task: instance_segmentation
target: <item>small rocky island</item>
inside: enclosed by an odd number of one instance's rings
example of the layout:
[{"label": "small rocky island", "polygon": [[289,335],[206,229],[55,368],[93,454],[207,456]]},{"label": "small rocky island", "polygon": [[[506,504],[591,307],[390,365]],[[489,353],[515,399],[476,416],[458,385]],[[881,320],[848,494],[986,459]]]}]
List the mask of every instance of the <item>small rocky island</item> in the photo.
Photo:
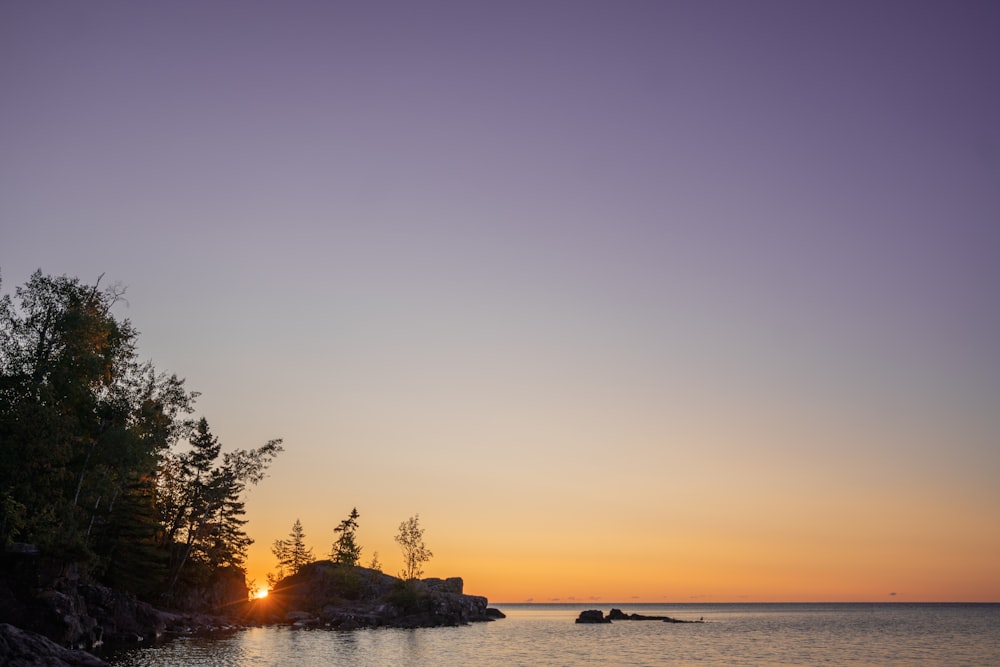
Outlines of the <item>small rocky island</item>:
[{"label": "small rocky island", "polygon": [[380,627],[400,627],[404,628],[454,626],[503,618],[502,612],[489,608],[487,598],[464,594],[462,578],[410,580],[406,581],[365,567],[340,565],[327,561],[318,561],[304,566],[295,574],[280,581],[268,596],[254,601],[245,620],[257,624],[287,624],[300,628],[326,628],[343,630]]},{"label": "small rocky island", "polygon": [[607,616],[600,610],[588,610],[582,611],[575,622],[585,624],[610,623],[613,621],[659,621],[671,623],[703,623],[704,619],[692,620],[684,620],[673,618],[668,616],[644,615],[634,613],[627,614],[616,608],[612,608]]}]

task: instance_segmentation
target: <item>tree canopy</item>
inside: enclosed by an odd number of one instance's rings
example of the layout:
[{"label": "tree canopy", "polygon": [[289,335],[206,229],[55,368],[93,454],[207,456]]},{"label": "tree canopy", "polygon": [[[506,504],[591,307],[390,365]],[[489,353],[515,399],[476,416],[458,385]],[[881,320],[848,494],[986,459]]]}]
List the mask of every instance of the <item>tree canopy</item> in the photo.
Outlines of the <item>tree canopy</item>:
[{"label": "tree canopy", "polygon": [[187,390],[182,379],[156,371],[152,363],[138,360],[137,331],[128,320],[112,313],[125,294],[121,286],[86,285],[76,278],[47,276],[38,271],[11,295],[0,296],[0,545],[16,541],[35,543],[50,556],[84,563],[96,577],[146,596],[163,595],[197,569],[204,580],[217,568],[241,567],[251,540],[243,529],[245,523],[242,496],[247,486],[260,483],[270,462],[282,449],[280,440],[271,440],[258,449],[224,452],[204,419],[191,419],[197,393]]}]

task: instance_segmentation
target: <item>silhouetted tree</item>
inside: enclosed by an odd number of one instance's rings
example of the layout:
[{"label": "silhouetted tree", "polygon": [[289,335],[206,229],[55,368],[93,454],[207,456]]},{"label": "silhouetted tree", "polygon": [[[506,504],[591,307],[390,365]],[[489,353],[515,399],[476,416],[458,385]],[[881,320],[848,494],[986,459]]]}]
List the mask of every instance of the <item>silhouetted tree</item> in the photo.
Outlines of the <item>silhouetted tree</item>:
[{"label": "silhouetted tree", "polygon": [[399,577],[405,580],[419,579],[423,572],[422,566],[433,557],[433,553],[427,549],[423,540],[424,531],[419,525],[419,513],[400,524],[399,532],[395,538],[403,553],[404,563],[404,568]]},{"label": "silhouetted tree", "polygon": [[116,520],[107,522],[96,538],[96,549],[100,555],[98,571],[101,580],[112,587],[130,591],[143,598],[151,598],[161,591],[167,575],[167,554],[160,546],[157,539],[159,528],[155,506],[155,480],[150,476],[132,478],[115,504],[114,515]]},{"label": "silhouetted tree", "polygon": [[353,508],[348,518],[342,521],[334,530],[339,534],[332,547],[330,557],[335,563],[352,566],[357,565],[360,559],[362,548],[356,541],[356,532],[358,528],[357,520],[359,516],[357,509]]},{"label": "silhouetted tree", "polygon": [[274,588],[276,584],[286,576],[286,568],[288,549],[288,544],[286,540],[280,539],[276,539],[272,544],[271,550],[277,561],[277,568],[275,573],[267,573],[266,578],[269,588]]},{"label": "silhouetted tree", "polygon": [[16,539],[36,543],[50,555],[91,562],[109,555],[99,551],[112,543],[98,538],[117,521],[134,521],[115,511],[131,480],[154,475],[160,458],[184,430],[182,415],[190,412],[195,394],[184,391],[182,379],[156,373],[151,364],[138,362],[136,348],[137,333],[127,319],[118,319],[110,311],[123,298],[124,290],[116,285],[102,290],[98,283],[86,285],[74,278],[45,276],[38,270],[25,285],[0,298],[0,446],[0,544]]},{"label": "silhouetted tree", "polygon": [[245,509],[242,497],[247,485],[255,485],[263,479],[267,466],[282,449],[280,439],[272,440],[255,450],[238,450],[223,454],[221,465],[218,461],[222,446],[211,432],[207,420],[203,418],[198,421],[190,441],[190,450],[168,459],[164,467],[165,474],[162,480],[165,511],[170,513],[163,517],[166,529],[163,544],[171,553],[171,575],[169,590],[174,589],[182,571],[192,558],[212,569],[228,566],[242,567],[247,549],[252,542],[243,529]]},{"label": "silhouetted tree", "polygon": [[[39,270],[13,295],[0,296],[0,547],[14,540],[36,543],[48,557],[82,564],[103,580],[148,597],[177,582],[183,570],[195,561],[202,571],[235,567],[240,573],[251,539],[246,535],[243,496],[247,486],[259,483],[274,456],[281,451],[280,440],[272,440],[260,448],[223,454],[205,419],[195,423],[188,419],[197,393],[185,391],[183,379],[156,372],[151,362],[139,363],[136,351],[138,333],[127,320],[115,317],[112,310],[125,294],[120,286],[87,285],[74,278],[44,276]],[[189,451],[171,454],[171,448],[183,439],[190,443]]]},{"label": "silhouetted tree", "polygon": [[278,560],[279,565],[278,576],[274,582],[286,576],[294,575],[305,565],[313,561],[312,549],[305,546],[305,533],[300,520],[297,518],[286,540],[276,540],[272,547],[272,551]]}]

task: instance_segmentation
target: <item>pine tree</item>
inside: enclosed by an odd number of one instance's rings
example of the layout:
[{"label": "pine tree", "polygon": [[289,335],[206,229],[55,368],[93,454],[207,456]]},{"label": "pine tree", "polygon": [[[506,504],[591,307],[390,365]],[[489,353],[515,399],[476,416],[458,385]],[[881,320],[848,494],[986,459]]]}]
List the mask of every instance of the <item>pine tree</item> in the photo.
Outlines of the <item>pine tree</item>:
[{"label": "pine tree", "polygon": [[[203,417],[196,425],[193,436],[189,439],[191,451],[167,461],[165,467],[164,496],[173,515],[164,517],[164,524],[170,527],[165,532],[163,545],[172,555],[169,590],[173,591],[184,568],[195,561],[209,572],[224,567],[242,567],[251,540],[243,529],[245,508],[242,496],[248,484],[257,484],[263,479],[266,469],[276,454],[282,451],[281,440],[273,440],[255,450],[236,450],[223,455],[221,464],[217,463],[222,446],[210,431],[207,421]],[[203,572],[195,579],[203,579],[207,573]]]},{"label": "pine tree", "polygon": [[339,535],[333,544],[330,556],[335,563],[343,565],[356,566],[360,559],[362,548],[356,541],[356,532],[358,528],[357,520],[359,516],[357,509],[353,508],[348,518],[344,520],[334,529]]},{"label": "pine tree", "polygon": [[114,503],[111,518],[95,538],[95,548],[101,555],[99,573],[103,582],[112,587],[132,592],[142,599],[150,600],[160,590],[167,575],[166,553],[158,546],[156,535],[159,528],[154,505],[155,491],[153,478],[148,477],[131,479],[121,497]]},{"label": "pine tree", "polygon": [[313,561],[312,548],[306,548],[304,541],[305,535],[300,519],[296,519],[288,538],[286,541],[287,546],[286,561],[288,570],[290,575],[294,575],[305,565]]}]

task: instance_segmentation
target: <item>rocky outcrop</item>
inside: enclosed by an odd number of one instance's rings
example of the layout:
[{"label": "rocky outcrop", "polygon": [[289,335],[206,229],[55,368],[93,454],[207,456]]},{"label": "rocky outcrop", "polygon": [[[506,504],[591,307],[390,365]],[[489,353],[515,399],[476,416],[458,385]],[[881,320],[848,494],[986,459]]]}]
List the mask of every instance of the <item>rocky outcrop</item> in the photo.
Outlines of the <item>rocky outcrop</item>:
[{"label": "rocky outcrop", "polygon": [[78,589],[79,595],[85,603],[88,614],[93,618],[101,634],[101,641],[117,644],[124,644],[155,640],[163,636],[166,630],[169,615],[154,608],[150,605],[137,599],[133,596],[114,591],[104,586],[90,585],[80,585]]},{"label": "rocky outcrop", "polygon": [[159,639],[164,633],[171,615],[161,612],[129,595],[96,585],[77,585],[75,589],[64,590],[44,589],[28,594],[15,594],[6,582],[0,582],[0,622],[15,623],[20,627],[42,634],[61,646],[82,649],[94,649],[106,643],[128,644]]},{"label": "rocky outcrop", "polygon": [[306,565],[298,573],[279,582],[269,596],[254,602],[247,620],[258,623],[285,623],[300,628],[319,627],[346,629],[377,627],[422,627],[453,626],[492,620],[498,616],[487,612],[488,600],[484,597],[463,594],[463,579],[457,578],[404,581],[368,568],[337,565],[327,560]]},{"label": "rocky outcrop", "polygon": [[[77,565],[46,558],[30,545],[15,545],[0,552],[0,623],[10,623],[22,629],[43,635],[62,647],[76,649],[95,649],[105,644],[124,645],[155,641],[169,634],[205,634],[233,628],[235,623],[230,619],[198,614],[178,614],[161,611],[129,594],[86,582]],[[240,594],[240,604],[246,605],[245,581],[233,577],[212,590],[228,590],[227,599]],[[227,610],[242,611],[237,605]],[[237,584],[243,585],[242,593]]]},{"label": "rocky outcrop", "polygon": [[683,620],[677,619],[667,616],[643,615],[634,613],[627,614],[616,608],[612,608],[606,617],[600,610],[589,610],[581,612],[579,616],[576,620],[576,623],[610,623],[613,621],[660,621],[672,623],[702,623],[704,619],[694,620]]},{"label": "rocky outcrop", "polygon": [[0,663],[6,667],[107,667],[107,663],[93,655],[81,650],[68,649],[39,634],[24,630],[3,622],[0,626]]},{"label": "rocky outcrop", "polygon": [[590,624],[603,623],[611,623],[611,619],[604,616],[603,612],[599,610],[586,610],[581,612],[576,620],[576,623]]}]

